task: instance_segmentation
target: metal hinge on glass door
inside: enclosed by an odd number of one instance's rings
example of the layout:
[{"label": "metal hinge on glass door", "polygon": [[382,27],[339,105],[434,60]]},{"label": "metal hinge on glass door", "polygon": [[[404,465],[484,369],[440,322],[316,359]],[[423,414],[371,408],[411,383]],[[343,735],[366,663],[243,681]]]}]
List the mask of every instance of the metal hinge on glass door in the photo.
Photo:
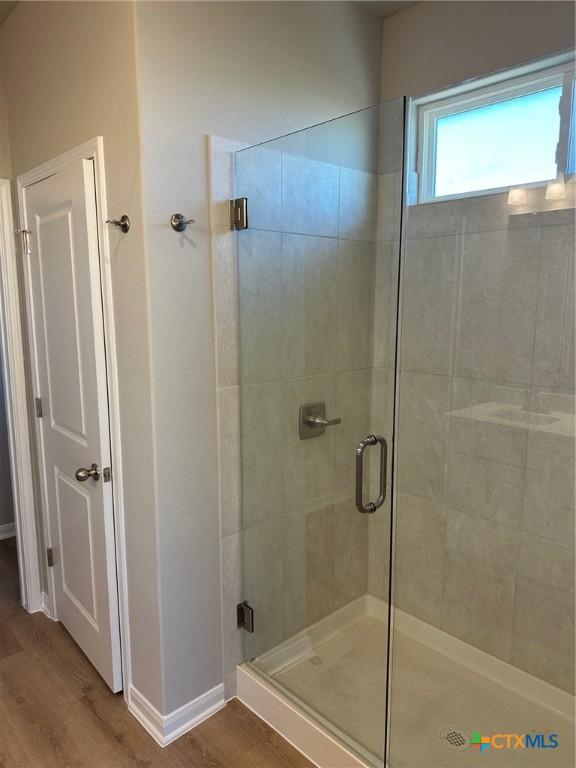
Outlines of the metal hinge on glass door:
[{"label": "metal hinge on glass door", "polygon": [[254,633],[254,611],[247,601],[243,601],[242,603],[237,604],[237,627],[245,630],[250,633]]},{"label": "metal hinge on glass door", "polygon": [[230,201],[230,223],[231,229],[238,230],[244,230],[248,228],[248,200],[244,196]]}]

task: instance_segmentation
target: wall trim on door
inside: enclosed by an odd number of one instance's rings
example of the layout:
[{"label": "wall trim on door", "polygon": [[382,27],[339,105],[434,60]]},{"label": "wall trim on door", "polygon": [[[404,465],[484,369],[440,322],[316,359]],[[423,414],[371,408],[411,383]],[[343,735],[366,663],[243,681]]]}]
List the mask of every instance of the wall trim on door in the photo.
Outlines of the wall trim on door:
[{"label": "wall trim on door", "polygon": [[[111,451],[112,462],[115,538],[123,686],[125,699],[129,700],[131,684],[130,631],[129,625],[124,503],[120,422],[120,405],[115,328],[114,323],[112,270],[108,228],[105,222],[108,217],[103,137],[98,136],[17,177],[20,227],[26,229],[24,190],[29,186],[63,170],[66,166],[79,160],[93,160],[94,166],[103,314],[106,351]],[[54,616],[54,584],[49,575],[48,592],[43,598],[40,588],[38,555],[36,551],[36,568],[39,578],[34,585],[33,608],[26,606],[29,610],[43,610],[49,615]],[[36,546],[36,532],[26,534],[27,549]],[[28,444],[28,462],[31,463],[30,448]]]},{"label": "wall trim on door", "polygon": [[162,748],[166,746],[225,706],[224,685],[220,684],[166,715],[162,715],[137,688],[131,686],[129,701],[129,710]]},{"label": "wall trim on door", "polygon": [[14,223],[12,209],[10,180],[1,179],[0,187],[0,328],[8,435],[20,580],[21,600],[24,607],[31,613],[42,609],[40,571],[37,542],[37,533],[29,418],[25,369],[24,344],[21,321],[21,311]]}]

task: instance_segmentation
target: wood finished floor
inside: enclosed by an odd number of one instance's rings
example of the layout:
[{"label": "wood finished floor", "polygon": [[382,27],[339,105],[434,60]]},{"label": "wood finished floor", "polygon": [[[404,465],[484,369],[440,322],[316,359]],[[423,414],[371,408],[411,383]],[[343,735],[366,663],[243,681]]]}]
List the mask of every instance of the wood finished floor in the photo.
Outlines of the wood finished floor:
[{"label": "wood finished floor", "polygon": [[0,541],[0,768],[312,768],[312,764],[262,721],[235,700],[195,729],[164,749],[160,748],[129,713],[121,695],[112,694],[62,626],[39,614],[29,614],[20,606],[15,539]]}]

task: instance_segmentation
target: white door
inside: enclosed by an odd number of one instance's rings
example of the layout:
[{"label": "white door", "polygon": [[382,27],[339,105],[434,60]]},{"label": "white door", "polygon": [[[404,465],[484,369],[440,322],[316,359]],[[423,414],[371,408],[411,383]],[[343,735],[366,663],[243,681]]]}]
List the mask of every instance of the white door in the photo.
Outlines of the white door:
[{"label": "white door", "polygon": [[[52,578],[56,618],[60,620],[114,692],[122,688],[112,489],[106,367],[93,161],[77,160],[58,173],[23,189],[25,227],[29,230],[26,278],[32,339],[35,394],[41,399],[41,416],[37,421],[43,499],[49,524],[49,543],[53,552]],[[98,469],[84,480],[81,470]]]}]

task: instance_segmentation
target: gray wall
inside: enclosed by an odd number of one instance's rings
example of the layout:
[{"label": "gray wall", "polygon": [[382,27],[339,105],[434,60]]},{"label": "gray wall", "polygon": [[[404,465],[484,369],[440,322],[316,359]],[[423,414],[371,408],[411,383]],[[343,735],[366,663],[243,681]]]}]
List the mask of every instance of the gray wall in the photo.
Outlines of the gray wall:
[{"label": "gray wall", "polygon": [[[4,402],[4,390],[0,372],[0,525],[13,522],[14,517],[10,470],[8,440]],[[3,81],[0,76],[0,178],[10,178],[11,174],[10,152],[8,130]]]},{"label": "gray wall", "polygon": [[[220,576],[219,572],[216,397],[211,260],[209,250],[207,133],[254,143],[377,103],[379,92],[380,30],[378,21],[361,9],[345,3],[146,3],[136,5],[146,222],[149,251],[149,288],[158,506],[159,553],[161,563],[163,643],[172,660],[167,674],[165,710],[173,709],[222,681],[222,663],[219,645],[214,641],[220,630]],[[171,214],[179,210],[198,219],[183,237],[176,235],[167,224]]]},{"label": "gray wall", "polygon": [[[131,626],[134,684],[162,713],[173,710],[221,682],[219,561],[217,509],[216,400],[211,266],[207,241],[208,221],[206,133],[216,133],[254,142],[378,102],[381,33],[371,14],[344,3],[65,3],[22,3],[0,29],[1,61],[5,81],[13,176],[98,134],[104,135],[110,213],[129,213],[133,226],[127,238],[112,232],[115,319],[118,342]],[[182,238],[169,228],[169,216],[177,210],[197,217],[197,224]]]},{"label": "gray wall", "polygon": [[[0,28],[0,60],[5,86],[13,180],[17,175],[97,135],[104,136],[109,212],[114,215],[129,213],[133,225],[127,238],[111,232],[111,248],[115,319],[118,354],[130,613],[134,684],[160,709],[163,701],[158,599],[152,411],[147,271],[141,196],[137,91],[133,6],[129,3],[30,3],[20,3]],[[123,90],[120,99],[116,88]]]},{"label": "gray wall", "polygon": [[558,51],[571,48],[574,44],[574,5],[570,2],[423,2],[383,21],[381,97],[383,101],[402,95],[412,96],[424,93]]},{"label": "gray wall", "polygon": [[506,194],[409,207],[403,271],[402,330],[399,403],[398,486],[395,597],[397,606],[461,639],[566,690],[574,690],[574,402],[574,190],[571,184],[567,201],[545,201],[545,189],[531,190],[524,210],[508,205]]},{"label": "gray wall", "polygon": [[[553,435],[529,425],[495,424],[485,413],[467,410],[488,403],[558,411],[567,426],[574,408],[573,351],[573,293],[565,288],[573,285],[573,188],[568,200],[558,203],[569,210],[532,215],[555,204],[543,200],[543,191],[530,194],[522,216],[512,216],[506,194],[409,208],[404,261],[398,486],[396,601],[399,607],[561,688],[573,688],[574,598],[574,428]],[[552,2],[444,3],[426,2],[383,21],[382,98],[423,93],[574,46],[574,4]]]}]

